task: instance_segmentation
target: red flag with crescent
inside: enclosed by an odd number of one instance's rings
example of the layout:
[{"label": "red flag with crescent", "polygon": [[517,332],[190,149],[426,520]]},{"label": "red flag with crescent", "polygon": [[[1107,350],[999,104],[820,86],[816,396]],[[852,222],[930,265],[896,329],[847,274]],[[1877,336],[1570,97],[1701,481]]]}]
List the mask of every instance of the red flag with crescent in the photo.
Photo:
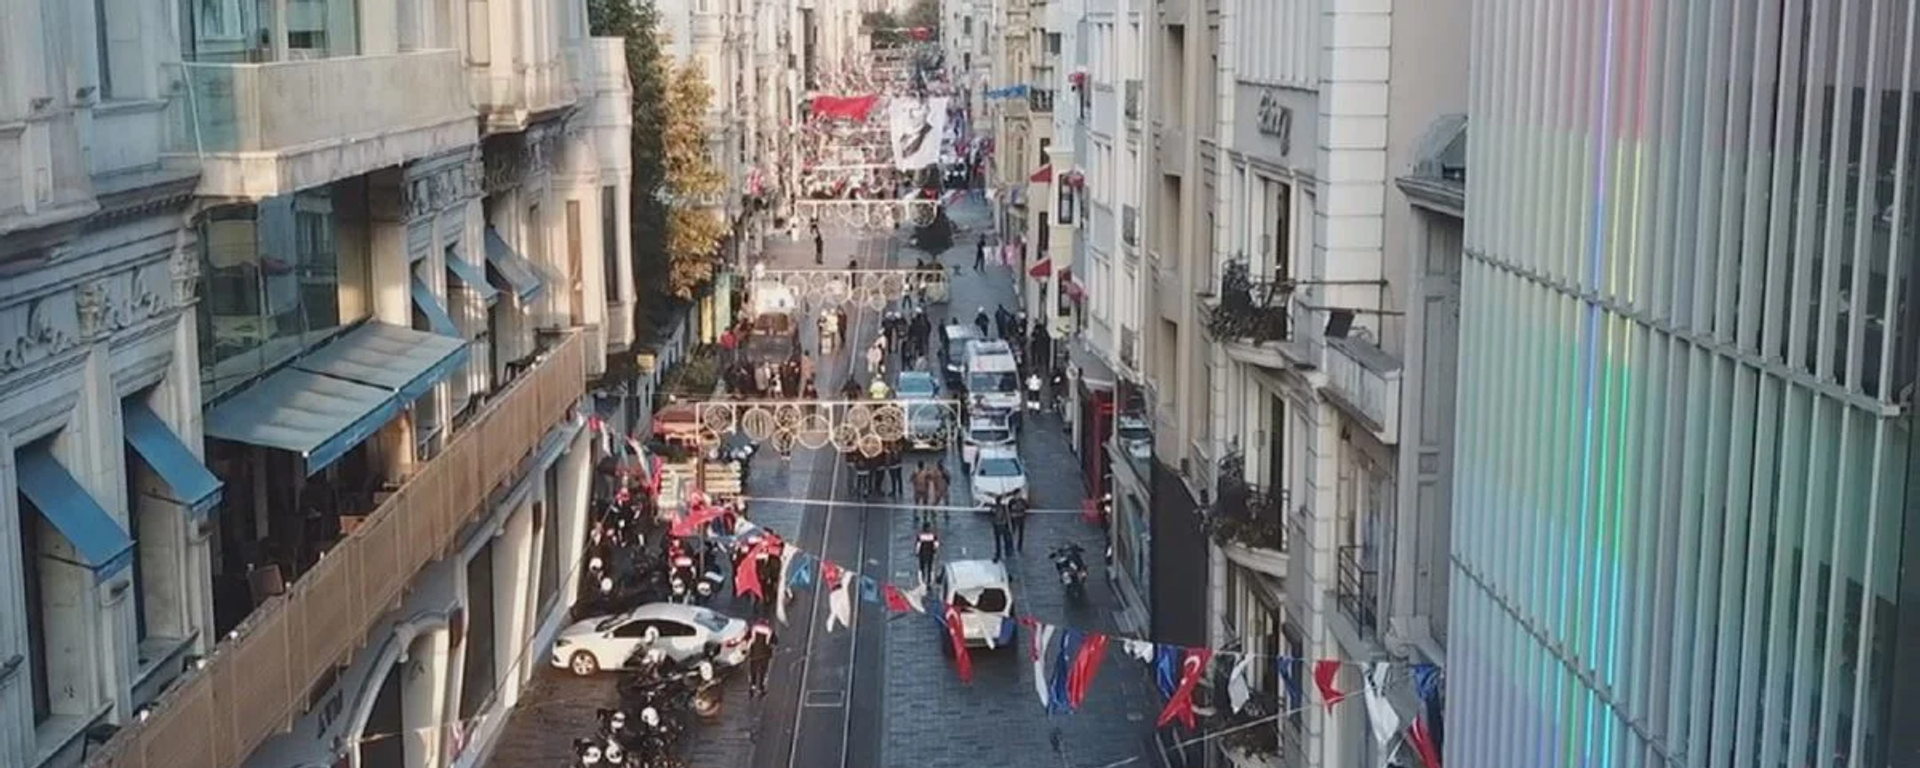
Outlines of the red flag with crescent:
[{"label": "red flag with crescent", "polygon": [[1075,711],[1079,710],[1102,661],[1104,660],[1109,639],[1101,633],[1089,633],[1082,642],[1071,665],[1068,680],[1068,701],[1071,708]]},{"label": "red flag with crescent", "polygon": [[1157,727],[1163,727],[1177,718],[1189,730],[1195,729],[1195,714],[1192,701],[1193,692],[1211,657],[1213,650],[1206,648],[1188,648],[1182,662],[1182,674],[1177,687],[1165,706],[1157,721]]},{"label": "red flag with crescent", "polygon": [[972,675],[970,655],[965,643],[963,622],[958,606],[950,603],[946,608],[944,619],[956,663],[957,672],[962,682],[970,684]]},{"label": "red flag with crescent", "polygon": [[1341,667],[1339,660],[1320,660],[1315,662],[1314,671],[1315,684],[1323,699],[1324,703],[1329,710],[1336,704],[1343,700],[1347,694],[1339,690],[1336,686],[1336,679]]}]

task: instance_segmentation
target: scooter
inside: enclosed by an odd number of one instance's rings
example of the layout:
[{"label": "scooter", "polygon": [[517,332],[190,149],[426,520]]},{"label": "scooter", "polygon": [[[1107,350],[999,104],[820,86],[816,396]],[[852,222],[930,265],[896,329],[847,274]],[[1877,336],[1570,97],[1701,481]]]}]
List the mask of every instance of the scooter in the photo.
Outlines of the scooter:
[{"label": "scooter", "polygon": [[1085,583],[1088,577],[1088,570],[1084,563],[1084,550],[1077,544],[1069,543],[1052,549],[1049,553],[1049,558],[1053,563],[1069,600],[1082,601],[1086,600],[1086,590]]}]

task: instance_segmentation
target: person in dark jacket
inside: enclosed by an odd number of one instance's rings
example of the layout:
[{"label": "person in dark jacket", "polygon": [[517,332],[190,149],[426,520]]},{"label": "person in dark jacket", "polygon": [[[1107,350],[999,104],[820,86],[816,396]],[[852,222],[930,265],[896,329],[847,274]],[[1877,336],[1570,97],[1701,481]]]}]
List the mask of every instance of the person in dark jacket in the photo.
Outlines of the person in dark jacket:
[{"label": "person in dark jacket", "polygon": [[749,645],[747,653],[749,670],[749,696],[763,698],[766,694],[766,681],[774,651],[778,643],[778,638],[771,623],[764,618],[754,621],[749,633]]},{"label": "person in dark jacket", "polygon": [[938,537],[934,531],[931,522],[923,522],[916,539],[916,554],[921,582],[922,585],[932,585],[935,563],[940,544]]}]

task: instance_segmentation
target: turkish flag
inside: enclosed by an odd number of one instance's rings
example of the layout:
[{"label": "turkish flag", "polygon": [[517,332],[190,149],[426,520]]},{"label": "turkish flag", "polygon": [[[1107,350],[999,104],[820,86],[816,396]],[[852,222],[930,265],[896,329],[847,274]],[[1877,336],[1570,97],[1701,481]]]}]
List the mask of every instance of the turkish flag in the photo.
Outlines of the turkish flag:
[{"label": "turkish flag", "polygon": [[952,647],[958,674],[962,682],[970,684],[972,675],[970,655],[965,643],[961,614],[957,605],[947,604],[944,620]]},{"label": "turkish flag", "polygon": [[876,93],[862,96],[841,96],[819,95],[814,97],[811,102],[811,114],[817,118],[843,119],[863,123],[878,103],[879,97]]},{"label": "turkish flag", "polygon": [[1068,680],[1068,698],[1071,708],[1076,711],[1080,708],[1102,661],[1105,657],[1108,639],[1105,635],[1097,633],[1089,633],[1080,646],[1074,658]]},{"label": "turkish flag", "polygon": [[745,555],[736,569],[735,580],[736,596],[750,594],[757,599],[765,599],[761,586],[757,555],[765,545],[763,542],[755,544]]},{"label": "turkish flag", "polygon": [[1157,720],[1157,727],[1163,727],[1177,718],[1190,731],[1195,729],[1195,714],[1192,701],[1193,691],[1211,658],[1212,650],[1207,648],[1189,648],[1182,661],[1182,675],[1177,687]]},{"label": "turkish flag", "polygon": [[891,584],[885,584],[882,591],[886,606],[890,612],[897,613],[907,612],[913,610],[911,605],[897,587]]},{"label": "turkish flag", "polygon": [[1440,753],[1438,746],[1434,742],[1431,732],[1427,726],[1425,718],[1416,718],[1404,736],[1415,748],[1426,768],[1442,768]]},{"label": "turkish flag", "polygon": [[1336,660],[1320,660],[1315,663],[1314,672],[1315,682],[1326,706],[1330,709],[1345,698],[1347,694],[1338,690],[1335,684],[1336,677],[1340,670],[1340,662]]},{"label": "turkish flag", "polygon": [[693,505],[688,514],[676,520],[671,529],[671,535],[675,537],[689,537],[697,535],[702,528],[723,515],[727,509],[723,506],[702,503]]}]

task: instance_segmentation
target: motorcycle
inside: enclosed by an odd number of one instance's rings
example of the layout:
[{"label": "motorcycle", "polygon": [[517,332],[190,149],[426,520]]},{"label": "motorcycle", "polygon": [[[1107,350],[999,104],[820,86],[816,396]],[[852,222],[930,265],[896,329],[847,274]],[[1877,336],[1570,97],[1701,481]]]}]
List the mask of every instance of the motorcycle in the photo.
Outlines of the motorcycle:
[{"label": "motorcycle", "polygon": [[1049,553],[1049,558],[1055,567],[1068,598],[1075,601],[1083,601],[1086,597],[1086,582],[1089,573],[1084,561],[1084,549],[1076,544],[1069,543],[1052,549]]},{"label": "motorcycle", "polygon": [[1025,400],[1026,409],[1033,412],[1040,412],[1043,408],[1042,390],[1043,382],[1037,374],[1030,374],[1026,381],[1027,394]]}]

